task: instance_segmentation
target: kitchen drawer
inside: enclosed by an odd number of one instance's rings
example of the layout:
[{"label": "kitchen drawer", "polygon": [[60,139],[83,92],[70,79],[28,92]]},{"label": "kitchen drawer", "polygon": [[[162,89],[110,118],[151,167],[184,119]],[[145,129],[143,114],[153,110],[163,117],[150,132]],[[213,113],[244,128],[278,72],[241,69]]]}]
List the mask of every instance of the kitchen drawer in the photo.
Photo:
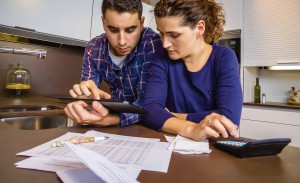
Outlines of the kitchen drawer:
[{"label": "kitchen drawer", "polygon": [[271,110],[267,109],[249,108],[243,107],[242,112],[241,119],[244,120],[249,120],[258,121],[275,123],[280,124],[284,124],[296,126],[300,126],[300,112],[290,111]]},{"label": "kitchen drawer", "polygon": [[267,122],[248,120],[243,120],[242,118],[240,125],[240,136],[255,139],[259,139],[280,138],[291,138],[291,142],[289,145],[293,146],[300,147],[300,126],[296,126]]}]

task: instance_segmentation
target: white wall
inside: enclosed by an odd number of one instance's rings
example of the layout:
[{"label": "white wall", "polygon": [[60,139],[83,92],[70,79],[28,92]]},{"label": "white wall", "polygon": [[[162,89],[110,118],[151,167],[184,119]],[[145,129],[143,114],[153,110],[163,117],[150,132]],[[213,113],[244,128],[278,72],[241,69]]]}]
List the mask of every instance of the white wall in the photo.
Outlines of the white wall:
[{"label": "white wall", "polygon": [[300,80],[299,82],[300,75],[300,71],[275,71],[263,70],[259,70],[258,75],[259,73],[261,89],[261,93],[265,93],[267,97],[267,101],[276,102],[283,102],[283,103],[287,102],[292,85],[293,86],[300,90]]}]

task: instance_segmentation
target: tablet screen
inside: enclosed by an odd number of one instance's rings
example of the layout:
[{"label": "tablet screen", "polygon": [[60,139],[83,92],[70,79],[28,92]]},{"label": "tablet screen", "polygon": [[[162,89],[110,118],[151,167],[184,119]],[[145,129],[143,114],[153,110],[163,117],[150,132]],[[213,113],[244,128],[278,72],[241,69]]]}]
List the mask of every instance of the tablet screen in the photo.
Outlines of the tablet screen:
[{"label": "tablet screen", "polygon": [[90,104],[94,101],[98,101],[99,102],[113,113],[127,113],[142,114],[146,114],[147,112],[141,108],[133,105],[133,104],[130,103],[125,101],[120,101],[101,99],[102,100],[88,99],[83,99],[67,97],[58,97],[58,99],[64,100],[69,102],[82,100],[83,101]]}]

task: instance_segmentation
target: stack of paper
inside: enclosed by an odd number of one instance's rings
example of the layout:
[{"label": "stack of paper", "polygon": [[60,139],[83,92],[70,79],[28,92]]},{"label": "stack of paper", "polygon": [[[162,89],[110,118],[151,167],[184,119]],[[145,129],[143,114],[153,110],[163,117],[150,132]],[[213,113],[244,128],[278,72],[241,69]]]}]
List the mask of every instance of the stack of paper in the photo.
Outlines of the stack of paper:
[{"label": "stack of paper", "polygon": [[208,140],[207,140],[203,142],[194,141],[194,140],[177,135],[176,137],[165,136],[165,137],[170,144],[168,149],[182,154],[195,154],[210,153],[211,151],[209,148],[209,144]]},{"label": "stack of paper", "polygon": [[[157,171],[166,173],[168,168],[172,152],[168,150],[168,143],[160,142],[160,139],[146,138],[133,137],[110,134],[93,131],[89,131],[85,134],[75,133],[69,133],[26,151],[18,153],[17,155],[30,156],[31,157],[15,164],[19,168],[35,169],[40,170],[56,172],[64,182],[100,182],[104,180],[109,180],[115,176],[127,182],[133,182],[138,176],[141,170]],[[106,140],[76,145],[72,144],[68,146],[58,147],[51,147],[52,142],[72,139],[80,137],[99,137],[102,136],[110,137]],[[106,171],[106,175],[100,174],[97,170],[103,171],[105,169]],[[86,158],[83,154],[89,154]]]}]

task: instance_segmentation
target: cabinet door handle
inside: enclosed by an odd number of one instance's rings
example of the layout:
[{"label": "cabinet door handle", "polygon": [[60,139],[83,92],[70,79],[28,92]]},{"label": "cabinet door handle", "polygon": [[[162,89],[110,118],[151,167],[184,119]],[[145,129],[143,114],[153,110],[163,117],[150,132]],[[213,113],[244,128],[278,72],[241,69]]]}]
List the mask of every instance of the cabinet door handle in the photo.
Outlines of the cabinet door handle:
[{"label": "cabinet door handle", "polygon": [[280,64],[278,65],[283,64],[299,64],[300,62],[300,61],[277,61],[277,64]]},{"label": "cabinet door handle", "polygon": [[15,27],[15,28],[28,31],[35,32],[37,30],[33,29],[24,27],[16,26]]}]

